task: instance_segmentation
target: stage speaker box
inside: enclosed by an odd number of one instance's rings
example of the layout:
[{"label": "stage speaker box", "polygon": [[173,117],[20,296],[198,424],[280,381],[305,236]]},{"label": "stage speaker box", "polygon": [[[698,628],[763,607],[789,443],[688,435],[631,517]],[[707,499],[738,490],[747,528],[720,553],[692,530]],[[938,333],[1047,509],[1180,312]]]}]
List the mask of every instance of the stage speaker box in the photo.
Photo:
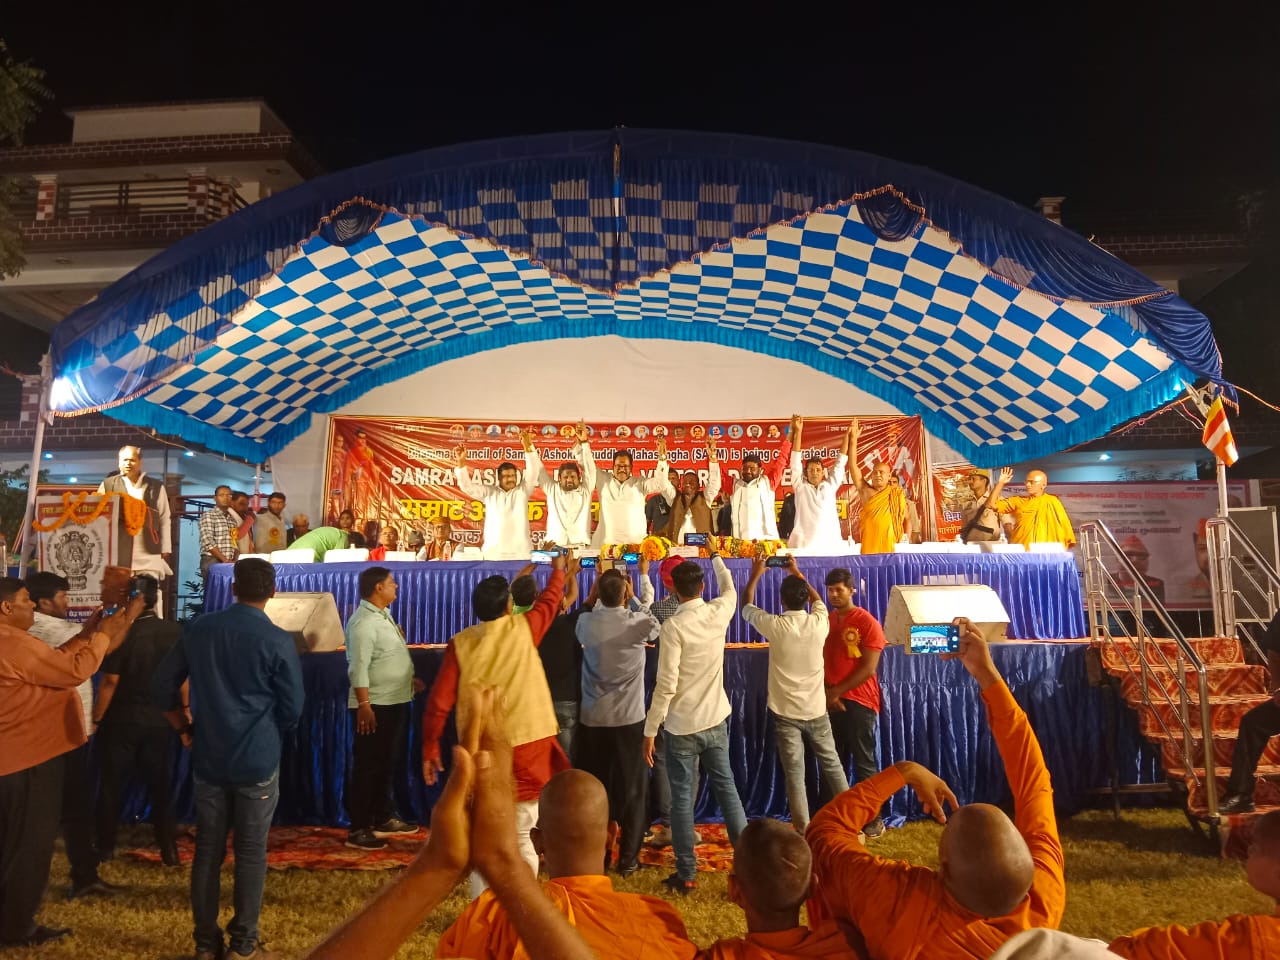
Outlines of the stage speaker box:
[{"label": "stage speaker box", "polygon": [[272,622],[292,635],[299,653],[334,651],[343,647],[345,642],[345,635],[333,595],[327,592],[279,592],[267,602],[265,612]]},{"label": "stage speaker box", "polygon": [[1006,641],[1009,617],[998,595],[988,586],[976,584],[955,585],[897,585],[892,588],[884,625],[887,644],[905,645],[908,641],[912,624],[949,624],[957,617],[966,617],[979,628],[988,642]]}]

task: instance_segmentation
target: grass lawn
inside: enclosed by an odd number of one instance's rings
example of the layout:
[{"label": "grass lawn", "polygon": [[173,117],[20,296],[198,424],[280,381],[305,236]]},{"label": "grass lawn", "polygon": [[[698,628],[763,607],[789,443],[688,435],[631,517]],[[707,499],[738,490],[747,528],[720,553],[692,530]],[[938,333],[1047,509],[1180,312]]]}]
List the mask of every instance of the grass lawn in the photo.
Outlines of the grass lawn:
[{"label": "grass lawn", "polygon": [[[1062,929],[1076,934],[1105,939],[1143,926],[1176,923],[1188,924],[1242,912],[1269,913],[1274,905],[1247,885],[1242,864],[1219,859],[1214,849],[1190,830],[1179,811],[1162,809],[1127,810],[1119,822],[1108,812],[1084,812],[1060,824],[1067,858],[1068,903]],[[103,866],[103,878],[132,887],[119,897],[66,902],[67,863],[60,854],[55,857],[52,882],[38,919],[47,924],[73,927],[73,938],[22,955],[43,958],[177,958],[192,953],[188,872],[120,860]],[[268,874],[262,921],[268,946],[293,957],[302,953],[392,875],[387,872],[314,872],[295,870]],[[692,939],[700,944],[745,932],[741,912],[725,900],[726,876],[701,874],[697,894],[677,900]],[[939,827],[931,823],[912,823],[873,842],[873,849],[883,855],[934,865]],[[401,949],[400,958],[428,958],[439,935],[466,905],[464,886],[454,893]],[[615,882],[619,889],[662,896],[663,870],[646,868],[627,880]],[[230,903],[231,872],[226,869],[223,880],[223,903]],[[149,842],[150,830],[144,827],[138,842]]]}]

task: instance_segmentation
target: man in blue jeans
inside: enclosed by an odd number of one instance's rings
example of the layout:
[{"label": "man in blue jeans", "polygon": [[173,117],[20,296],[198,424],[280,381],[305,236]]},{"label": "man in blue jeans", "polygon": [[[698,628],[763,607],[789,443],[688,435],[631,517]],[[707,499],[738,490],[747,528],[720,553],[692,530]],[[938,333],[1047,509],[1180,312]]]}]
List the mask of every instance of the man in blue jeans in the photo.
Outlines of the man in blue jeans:
[{"label": "man in blue jeans", "polygon": [[763,550],[756,556],[743,595],[742,618],[769,642],[768,708],[774,722],[777,748],[784,775],[793,828],[803,836],[810,818],[806,778],[805,743],[809,743],[817,758],[824,787],[832,797],[848,789],[847,777],[835,747],[824,687],[824,647],[829,629],[828,611],[819,594],[800,572],[794,557],[789,557],[788,573],[779,588],[784,613],[773,615],[754,605],[755,589],[766,568]]},{"label": "man in blue jeans", "polygon": [[[265,881],[267,833],[279,798],[279,770],[283,736],[298,723],[304,699],[300,662],[291,636],[268,620],[264,607],[275,592],[274,568],[265,560],[249,558],[235,564],[233,590],[237,602],[226,610],[203,616],[186,626],[182,637],[160,664],[153,678],[152,696],[192,753],[197,829],[191,884],[196,960],[251,957],[264,960],[277,956],[261,947],[258,924]],[[218,919],[221,869],[229,830],[234,830],[234,916],[226,929],[230,948],[227,953]],[[193,722],[187,723],[179,698],[179,686],[189,677]]]},{"label": "man in blue jeans", "polygon": [[685,895],[697,888],[693,814],[697,763],[707,773],[713,794],[721,807],[730,841],[735,843],[747,822],[729,763],[727,719],[731,710],[722,679],[726,630],[734,615],[737,597],[731,576],[712,545],[712,561],[720,595],[711,601],[703,601],[704,575],[701,565],[687,560],[672,571],[673,590],[680,600],[679,610],[661,625],[657,680],[644,728],[644,754],[651,767],[654,760],[654,739],[659,727],[664,725],[665,758],[671,790],[672,843],[678,871],[663,882],[672,889]]}]

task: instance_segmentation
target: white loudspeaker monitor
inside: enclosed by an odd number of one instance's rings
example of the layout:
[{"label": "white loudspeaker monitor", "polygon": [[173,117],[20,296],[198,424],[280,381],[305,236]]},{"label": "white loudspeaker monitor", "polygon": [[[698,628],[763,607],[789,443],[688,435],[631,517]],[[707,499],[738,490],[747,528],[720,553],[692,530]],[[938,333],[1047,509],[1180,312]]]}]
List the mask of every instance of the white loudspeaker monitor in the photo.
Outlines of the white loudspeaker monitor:
[{"label": "white loudspeaker monitor", "polygon": [[951,623],[956,617],[966,617],[981,630],[988,642],[1006,641],[1009,617],[998,595],[989,586],[974,584],[955,585],[897,585],[892,588],[884,625],[887,644],[907,645],[912,625]]},{"label": "white loudspeaker monitor", "polygon": [[292,635],[299,653],[334,651],[344,647],[345,635],[333,595],[327,592],[280,592],[267,601],[265,612],[272,622]]}]

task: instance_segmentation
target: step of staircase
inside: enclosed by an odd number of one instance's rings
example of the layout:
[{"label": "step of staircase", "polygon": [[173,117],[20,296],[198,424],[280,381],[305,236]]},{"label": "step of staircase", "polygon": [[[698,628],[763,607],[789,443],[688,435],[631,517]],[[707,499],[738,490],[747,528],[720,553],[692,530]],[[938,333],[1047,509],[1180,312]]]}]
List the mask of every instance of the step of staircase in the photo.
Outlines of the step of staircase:
[{"label": "step of staircase", "polygon": [[[1241,717],[1255,706],[1267,700],[1265,696],[1217,697],[1210,704],[1211,731],[1214,736],[1222,735],[1234,738],[1238,729]],[[1164,735],[1164,729],[1154,717],[1162,718],[1165,726],[1175,737],[1179,735],[1181,724],[1177,709],[1173,704],[1155,702],[1150,707],[1140,704],[1131,704],[1138,713],[1139,727],[1144,736],[1150,738]],[[1201,718],[1198,704],[1192,703],[1188,711],[1188,721],[1194,736],[1201,732]]]},{"label": "step of staircase", "polygon": [[[1212,664],[1206,668],[1206,680],[1211,697],[1224,696],[1266,696],[1268,692],[1268,680],[1265,668],[1253,665]],[[1161,700],[1178,697],[1177,672],[1163,666],[1148,665],[1145,675],[1146,688],[1152,700]],[[1127,668],[1121,666],[1116,674],[1120,682],[1122,693],[1126,700],[1134,704],[1142,702],[1143,675],[1129,672]],[[1187,688],[1195,700],[1198,692],[1198,680],[1195,670],[1187,669],[1183,675]]]},{"label": "step of staircase", "polygon": [[[1255,772],[1255,783],[1253,797],[1256,807],[1280,807],[1280,766],[1272,765],[1260,765]],[[1191,787],[1188,804],[1193,816],[1207,816],[1207,806],[1204,788],[1204,769],[1197,769],[1196,773],[1199,779],[1199,783]],[[1215,770],[1216,789],[1220,800],[1226,793],[1226,783],[1229,773],[1229,768]]]},{"label": "step of staircase", "polygon": [[[1151,737],[1160,747],[1163,767],[1170,776],[1183,776],[1184,763],[1181,737],[1171,741],[1163,737]],[[1214,766],[1216,770],[1229,770],[1233,758],[1236,741],[1234,735],[1229,738],[1224,736],[1213,741]],[[1280,767],[1280,738],[1272,738],[1265,749],[1259,765]],[[1203,766],[1205,754],[1205,740],[1196,737],[1192,744],[1192,753],[1193,763],[1199,767]]]},{"label": "step of staircase", "polygon": [[[1244,665],[1242,644],[1238,639],[1218,637],[1189,638],[1189,644],[1205,664]],[[1137,668],[1139,661],[1137,641],[1114,637],[1111,642],[1101,642],[1100,648],[1103,664],[1111,673],[1117,670],[1128,672],[1126,662]],[[1152,664],[1175,664],[1180,650],[1176,640],[1165,638],[1153,638],[1143,642],[1141,646],[1148,662]]]}]

